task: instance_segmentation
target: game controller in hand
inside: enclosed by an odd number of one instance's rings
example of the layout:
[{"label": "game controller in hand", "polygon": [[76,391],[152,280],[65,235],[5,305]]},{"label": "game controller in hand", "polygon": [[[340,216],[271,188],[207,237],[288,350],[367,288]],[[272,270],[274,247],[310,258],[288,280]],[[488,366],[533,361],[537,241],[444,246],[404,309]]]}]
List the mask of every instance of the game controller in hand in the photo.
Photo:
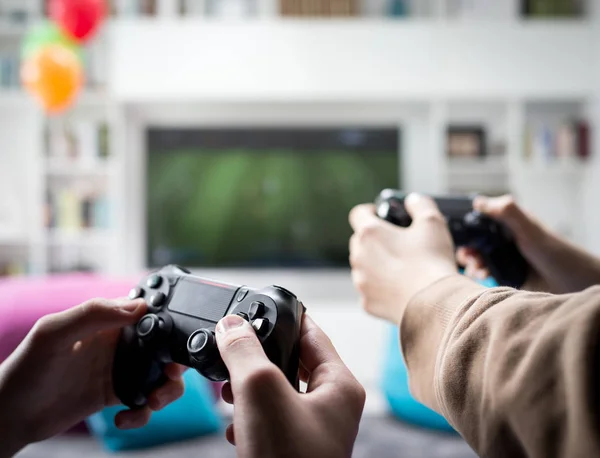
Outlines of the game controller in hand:
[{"label": "game controller in hand", "polygon": [[[499,285],[517,288],[521,287],[525,281],[529,270],[529,265],[519,250],[509,229],[503,224],[474,210],[472,205],[473,197],[433,197],[441,212],[446,218],[455,246],[472,248],[478,251],[482,257],[491,274]],[[375,201],[377,215],[383,219],[398,226],[407,227],[411,224],[411,219],[404,207],[404,200],[407,194],[401,191],[389,189],[384,189]]]},{"label": "game controller in hand", "polygon": [[302,315],[305,309],[294,294],[279,286],[271,286],[261,289],[227,284],[194,276],[184,268],[170,265],[148,275],[129,294],[130,299],[145,298],[148,304],[147,314],[141,318],[137,324],[123,329],[116,350],[113,371],[113,384],[116,395],[122,403],[131,408],[139,408],[146,405],[149,394],[167,381],[163,371],[164,365],[173,362],[193,368],[212,381],[228,380],[228,371],[220,356],[215,337],[216,323],[227,314],[237,314],[250,322],[269,359],[280,368],[293,386],[298,390],[298,377],[299,355],[298,344]]}]

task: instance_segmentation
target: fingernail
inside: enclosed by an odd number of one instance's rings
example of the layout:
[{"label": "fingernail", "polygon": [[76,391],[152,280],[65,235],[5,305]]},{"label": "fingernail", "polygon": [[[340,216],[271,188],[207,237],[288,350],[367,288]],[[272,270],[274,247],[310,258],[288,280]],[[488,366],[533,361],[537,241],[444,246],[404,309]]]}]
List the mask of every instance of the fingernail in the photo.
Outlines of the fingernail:
[{"label": "fingernail", "polygon": [[477,196],[473,201],[473,208],[476,210],[481,211],[485,210],[486,205],[487,201],[486,197],[482,196]]},{"label": "fingernail", "polygon": [[160,410],[164,408],[166,404],[167,403],[165,398],[164,397],[164,396],[157,395],[157,403],[156,410]]},{"label": "fingernail", "polygon": [[415,202],[421,199],[422,197],[423,196],[419,193],[415,192],[412,192],[406,197],[405,202]]},{"label": "fingernail", "polygon": [[119,429],[131,429],[133,426],[133,422],[129,419],[124,419],[126,420],[121,419],[118,421],[118,425],[117,425]]},{"label": "fingernail", "polygon": [[216,328],[218,333],[225,333],[230,330],[236,328],[243,326],[245,321],[242,317],[235,315],[228,315],[219,321]]}]

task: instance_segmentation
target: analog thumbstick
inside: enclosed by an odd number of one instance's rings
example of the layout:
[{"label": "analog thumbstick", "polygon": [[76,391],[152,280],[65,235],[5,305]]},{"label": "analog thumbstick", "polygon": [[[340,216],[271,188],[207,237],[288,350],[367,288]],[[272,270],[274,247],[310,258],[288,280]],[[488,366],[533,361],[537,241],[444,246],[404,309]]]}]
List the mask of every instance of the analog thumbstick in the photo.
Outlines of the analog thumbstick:
[{"label": "analog thumbstick", "polygon": [[141,319],[138,323],[136,329],[137,334],[141,339],[146,340],[150,339],[156,335],[159,330],[159,325],[160,321],[159,317],[153,314],[148,314]]},{"label": "analog thumbstick", "polygon": [[187,344],[187,349],[191,359],[199,363],[208,363],[218,355],[218,349],[216,339],[213,332],[205,329],[201,329],[194,332],[189,336]]}]

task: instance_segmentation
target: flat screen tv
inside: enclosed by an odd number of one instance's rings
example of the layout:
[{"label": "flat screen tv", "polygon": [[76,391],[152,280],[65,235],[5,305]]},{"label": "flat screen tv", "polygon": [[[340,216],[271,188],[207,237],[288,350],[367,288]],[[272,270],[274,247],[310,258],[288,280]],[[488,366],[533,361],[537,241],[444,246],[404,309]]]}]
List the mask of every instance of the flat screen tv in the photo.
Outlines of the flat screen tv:
[{"label": "flat screen tv", "polygon": [[372,201],[382,188],[400,186],[399,128],[343,128],[228,128],[194,129],[148,128],[146,221],[147,225],[147,263],[150,268],[175,263],[196,268],[348,268],[348,243],[351,232],[347,215],[354,205]]}]

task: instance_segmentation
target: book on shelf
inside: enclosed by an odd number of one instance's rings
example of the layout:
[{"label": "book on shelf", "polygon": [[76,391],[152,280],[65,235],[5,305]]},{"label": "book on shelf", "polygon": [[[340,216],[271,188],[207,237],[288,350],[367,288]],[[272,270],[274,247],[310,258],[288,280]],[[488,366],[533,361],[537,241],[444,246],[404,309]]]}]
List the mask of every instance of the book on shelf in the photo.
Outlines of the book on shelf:
[{"label": "book on shelf", "polygon": [[108,229],[110,224],[109,217],[109,204],[107,196],[103,193],[95,190],[88,190],[72,186],[52,190],[48,190],[47,194],[45,214],[46,224],[47,228],[73,233],[88,229],[99,229],[104,230]]},{"label": "book on shelf", "polygon": [[75,161],[84,166],[92,166],[110,158],[110,130],[107,122],[84,119],[77,119],[54,123],[47,123],[45,133],[45,145],[47,156],[50,160],[65,161],[63,160]]},{"label": "book on shelf", "polygon": [[257,0],[206,0],[206,13],[208,16],[223,17],[247,17],[256,15],[257,11]]},{"label": "book on shelf", "polygon": [[280,0],[279,7],[280,15],[285,16],[318,17],[340,17],[353,16],[357,15],[357,0]]},{"label": "book on shelf", "polygon": [[112,0],[112,5],[111,9],[113,16],[120,17],[140,17],[171,16],[184,15],[186,12],[186,7],[188,3],[192,4],[203,4],[205,0]]},{"label": "book on shelf", "polygon": [[32,21],[39,18],[42,11],[40,8],[40,0],[0,0],[0,20],[9,24],[20,25],[24,25],[28,24]]},{"label": "book on shelf", "polygon": [[530,124],[526,126],[524,134],[523,157],[527,160],[546,162],[575,159],[578,160],[586,160],[590,155],[590,131],[589,124],[583,120],[570,120],[554,125],[546,124],[541,122]]},{"label": "book on shelf", "polygon": [[20,88],[20,59],[18,54],[2,52],[0,55],[0,89],[16,89]]},{"label": "book on shelf", "polygon": [[585,0],[521,0],[521,15],[528,18],[562,17],[582,17],[585,13]]},{"label": "book on shelf", "polygon": [[15,261],[0,261],[0,277],[9,277],[20,276],[25,275],[28,271],[27,263],[23,262]]},{"label": "book on shelf", "polygon": [[463,19],[488,19],[499,20],[512,19],[517,13],[515,0],[447,0],[446,8],[447,17]]}]

